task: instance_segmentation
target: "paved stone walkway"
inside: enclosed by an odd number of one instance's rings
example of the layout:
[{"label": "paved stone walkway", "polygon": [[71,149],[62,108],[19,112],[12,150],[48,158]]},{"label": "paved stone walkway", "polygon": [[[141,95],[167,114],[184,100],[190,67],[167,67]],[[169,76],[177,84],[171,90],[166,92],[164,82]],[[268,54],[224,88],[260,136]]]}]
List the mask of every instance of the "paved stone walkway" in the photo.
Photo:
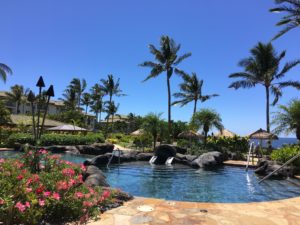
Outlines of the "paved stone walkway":
[{"label": "paved stone walkway", "polygon": [[170,225],[242,225],[300,225],[300,197],[296,198],[270,202],[250,203],[201,203],[185,202],[167,201],[159,199],[143,198],[136,198],[133,200],[118,208],[106,212],[101,216],[101,220],[87,224],[90,225]]}]

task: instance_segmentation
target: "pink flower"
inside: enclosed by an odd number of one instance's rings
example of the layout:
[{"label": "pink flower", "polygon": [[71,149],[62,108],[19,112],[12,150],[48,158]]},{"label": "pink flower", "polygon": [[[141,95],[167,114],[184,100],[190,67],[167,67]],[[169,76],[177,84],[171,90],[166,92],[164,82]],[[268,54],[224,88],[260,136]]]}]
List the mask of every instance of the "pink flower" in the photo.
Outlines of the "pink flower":
[{"label": "pink flower", "polygon": [[22,202],[17,202],[15,206],[15,208],[19,208],[18,209],[21,213],[25,211],[26,210],[26,206],[21,203]]},{"label": "pink flower", "polygon": [[19,180],[22,180],[24,178],[23,175],[22,176],[21,174],[17,176],[18,181]]},{"label": "pink flower", "polygon": [[62,170],[62,174],[65,176],[67,176],[71,177],[75,175],[75,171],[71,168],[67,168]]},{"label": "pink flower", "polygon": [[47,154],[49,152],[45,149],[40,149],[39,152],[41,154]]},{"label": "pink flower", "polygon": [[29,186],[32,182],[33,181],[32,178],[30,178],[26,181],[26,185]]},{"label": "pink flower", "polygon": [[25,205],[27,208],[30,208],[30,203],[27,201],[26,200]]},{"label": "pink flower", "polygon": [[36,189],[36,193],[39,194],[41,194],[43,192],[44,188],[42,185],[40,186]]},{"label": "pink flower", "polygon": [[5,161],[5,159],[1,158],[0,161],[0,163],[4,163]]},{"label": "pink flower", "polygon": [[47,191],[42,194],[46,197],[49,197],[51,194],[51,192],[49,191]]},{"label": "pink flower", "polygon": [[3,205],[5,202],[5,200],[1,199],[0,200],[0,205]]},{"label": "pink flower", "polygon": [[84,201],[83,204],[83,206],[87,207],[91,207],[93,205],[92,202],[86,201]]},{"label": "pink flower", "polygon": [[84,196],[84,194],[80,192],[76,192],[75,195],[77,198],[83,198]]},{"label": "pink flower", "polygon": [[109,192],[111,191],[106,190],[102,193],[102,197],[105,199],[109,197],[111,193]]},{"label": "pink flower", "polygon": [[45,204],[45,201],[43,199],[39,199],[39,204],[42,208]]},{"label": "pink flower", "polygon": [[33,182],[35,183],[39,181],[39,175],[37,174],[33,174],[35,175],[32,175]]},{"label": "pink flower", "polygon": [[60,195],[58,193],[54,192],[52,196],[54,199],[59,200],[60,200]]},{"label": "pink flower", "polygon": [[70,187],[76,184],[76,181],[74,179],[70,179],[68,183],[69,187]]},{"label": "pink flower", "polygon": [[58,181],[56,185],[57,190],[67,190],[69,187],[67,182],[65,181]]},{"label": "pink flower", "polygon": [[86,168],[81,162],[80,167],[83,172],[84,170],[85,172]]},{"label": "pink flower", "polygon": [[26,193],[28,193],[32,192],[32,188],[26,188]]},{"label": "pink flower", "polygon": [[79,176],[78,174],[77,182],[79,183],[83,183],[83,177],[81,173]]}]

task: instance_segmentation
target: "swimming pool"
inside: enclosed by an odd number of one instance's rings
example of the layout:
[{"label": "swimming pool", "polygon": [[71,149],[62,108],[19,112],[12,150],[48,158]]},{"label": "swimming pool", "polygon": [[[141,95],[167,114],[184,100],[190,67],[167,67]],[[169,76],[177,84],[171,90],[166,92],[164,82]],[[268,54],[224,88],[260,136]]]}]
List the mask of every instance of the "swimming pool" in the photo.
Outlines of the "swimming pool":
[{"label": "swimming pool", "polygon": [[[114,164],[107,169],[105,166],[101,168],[107,177],[107,181],[112,187],[119,188],[135,196],[157,198],[161,198],[169,200],[201,202],[255,202],[276,200],[300,196],[300,181],[295,179],[279,180],[273,180],[269,179],[262,183],[258,184],[259,177],[251,169],[246,173],[244,168],[225,166],[212,170],[194,169],[187,166],[178,164],[170,166],[162,165],[151,165],[146,162],[132,162],[130,163],[124,163],[119,166]],[[81,163],[92,156],[77,155],[67,154],[63,154],[63,159],[77,163]],[[0,157],[11,157],[17,153],[9,152],[0,152]]]}]

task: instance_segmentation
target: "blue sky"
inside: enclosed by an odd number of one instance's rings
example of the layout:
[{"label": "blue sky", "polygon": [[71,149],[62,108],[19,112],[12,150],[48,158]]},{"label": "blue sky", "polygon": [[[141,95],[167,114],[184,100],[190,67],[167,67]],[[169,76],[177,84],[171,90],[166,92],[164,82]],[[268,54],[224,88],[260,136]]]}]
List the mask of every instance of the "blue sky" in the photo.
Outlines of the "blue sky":
[{"label": "blue sky", "polygon": [[[43,75],[47,85],[54,84],[57,99],[73,77],[83,78],[87,80],[89,87],[110,73],[121,79],[121,87],[128,96],[116,99],[120,104],[120,114],[132,112],[143,115],[149,112],[163,112],[167,118],[167,99],[166,78],[164,74],[157,78],[144,83],[140,82],[148,75],[149,70],[137,66],[144,61],[153,59],[147,47],[150,42],[158,46],[160,35],[167,34],[183,46],[181,52],[192,52],[192,56],[179,66],[187,72],[196,72],[204,81],[204,94],[217,93],[221,95],[198,106],[212,108],[221,114],[225,127],[241,135],[247,134],[261,127],[265,128],[265,97],[263,87],[237,91],[227,88],[231,81],[227,75],[242,70],[237,65],[239,60],[249,55],[249,51],[258,41],[267,42],[280,30],[275,25],[281,15],[267,12],[274,6],[273,0],[213,0],[207,1],[191,0],[187,1],[179,0],[112,0],[108,1],[92,0],[85,1],[75,0],[52,1],[54,0],[29,0],[25,1],[11,0],[2,0],[0,4],[2,11],[0,15],[1,34],[0,39],[0,61],[9,65],[13,70],[13,76],[9,77],[7,83],[0,82],[0,90],[8,90],[11,85],[22,84],[26,87],[33,87],[39,75]],[[278,51],[287,50],[286,60],[300,59],[300,47],[299,43],[300,29],[291,32],[273,43]],[[173,107],[173,119],[188,121],[192,113],[192,103],[185,108]],[[278,104],[285,104],[292,98],[299,96],[299,91],[287,88]],[[287,79],[300,80],[300,66],[287,74]],[[172,92],[176,91],[181,80],[175,74],[172,79]]]}]

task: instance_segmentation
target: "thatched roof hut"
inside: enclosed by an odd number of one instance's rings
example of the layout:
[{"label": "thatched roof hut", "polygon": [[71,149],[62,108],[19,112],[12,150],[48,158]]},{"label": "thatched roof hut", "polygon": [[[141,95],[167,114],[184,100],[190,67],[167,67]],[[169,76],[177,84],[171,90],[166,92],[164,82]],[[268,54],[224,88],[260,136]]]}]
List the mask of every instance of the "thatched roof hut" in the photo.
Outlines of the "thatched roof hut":
[{"label": "thatched roof hut", "polygon": [[187,130],[189,131],[184,131],[179,134],[178,137],[179,138],[188,138],[186,139],[193,138],[202,138],[204,137],[200,134],[191,130]]},{"label": "thatched roof hut", "polygon": [[135,136],[140,136],[144,134],[144,130],[143,129],[139,129],[131,133],[130,134],[130,135]]},{"label": "thatched roof hut", "polygon": [[223,129],[223,130],[219,132],[214,136],[219,137],[230,137],[231,138],[236,136],[238,135],[233,132],[226,129]]},{"label": "thatched roof hut", "polygon": [[82,131],[86,132],[87,130],[87,129],[72,125],[64,124],[66,125],[60,125],[62,126],[53,127],[46,130],[51,131],[55,131],[68,132],[68,131],[72,132],[76,131],[79,132],[77,131]]},{"label": "thatched roof hut", "polygon": [[267,131],[260,128],[260,129],[250,134],[249,137],[251,139],[269,140],[270,139],[276,140],[278,139],[277,135],[267,132]]}]

